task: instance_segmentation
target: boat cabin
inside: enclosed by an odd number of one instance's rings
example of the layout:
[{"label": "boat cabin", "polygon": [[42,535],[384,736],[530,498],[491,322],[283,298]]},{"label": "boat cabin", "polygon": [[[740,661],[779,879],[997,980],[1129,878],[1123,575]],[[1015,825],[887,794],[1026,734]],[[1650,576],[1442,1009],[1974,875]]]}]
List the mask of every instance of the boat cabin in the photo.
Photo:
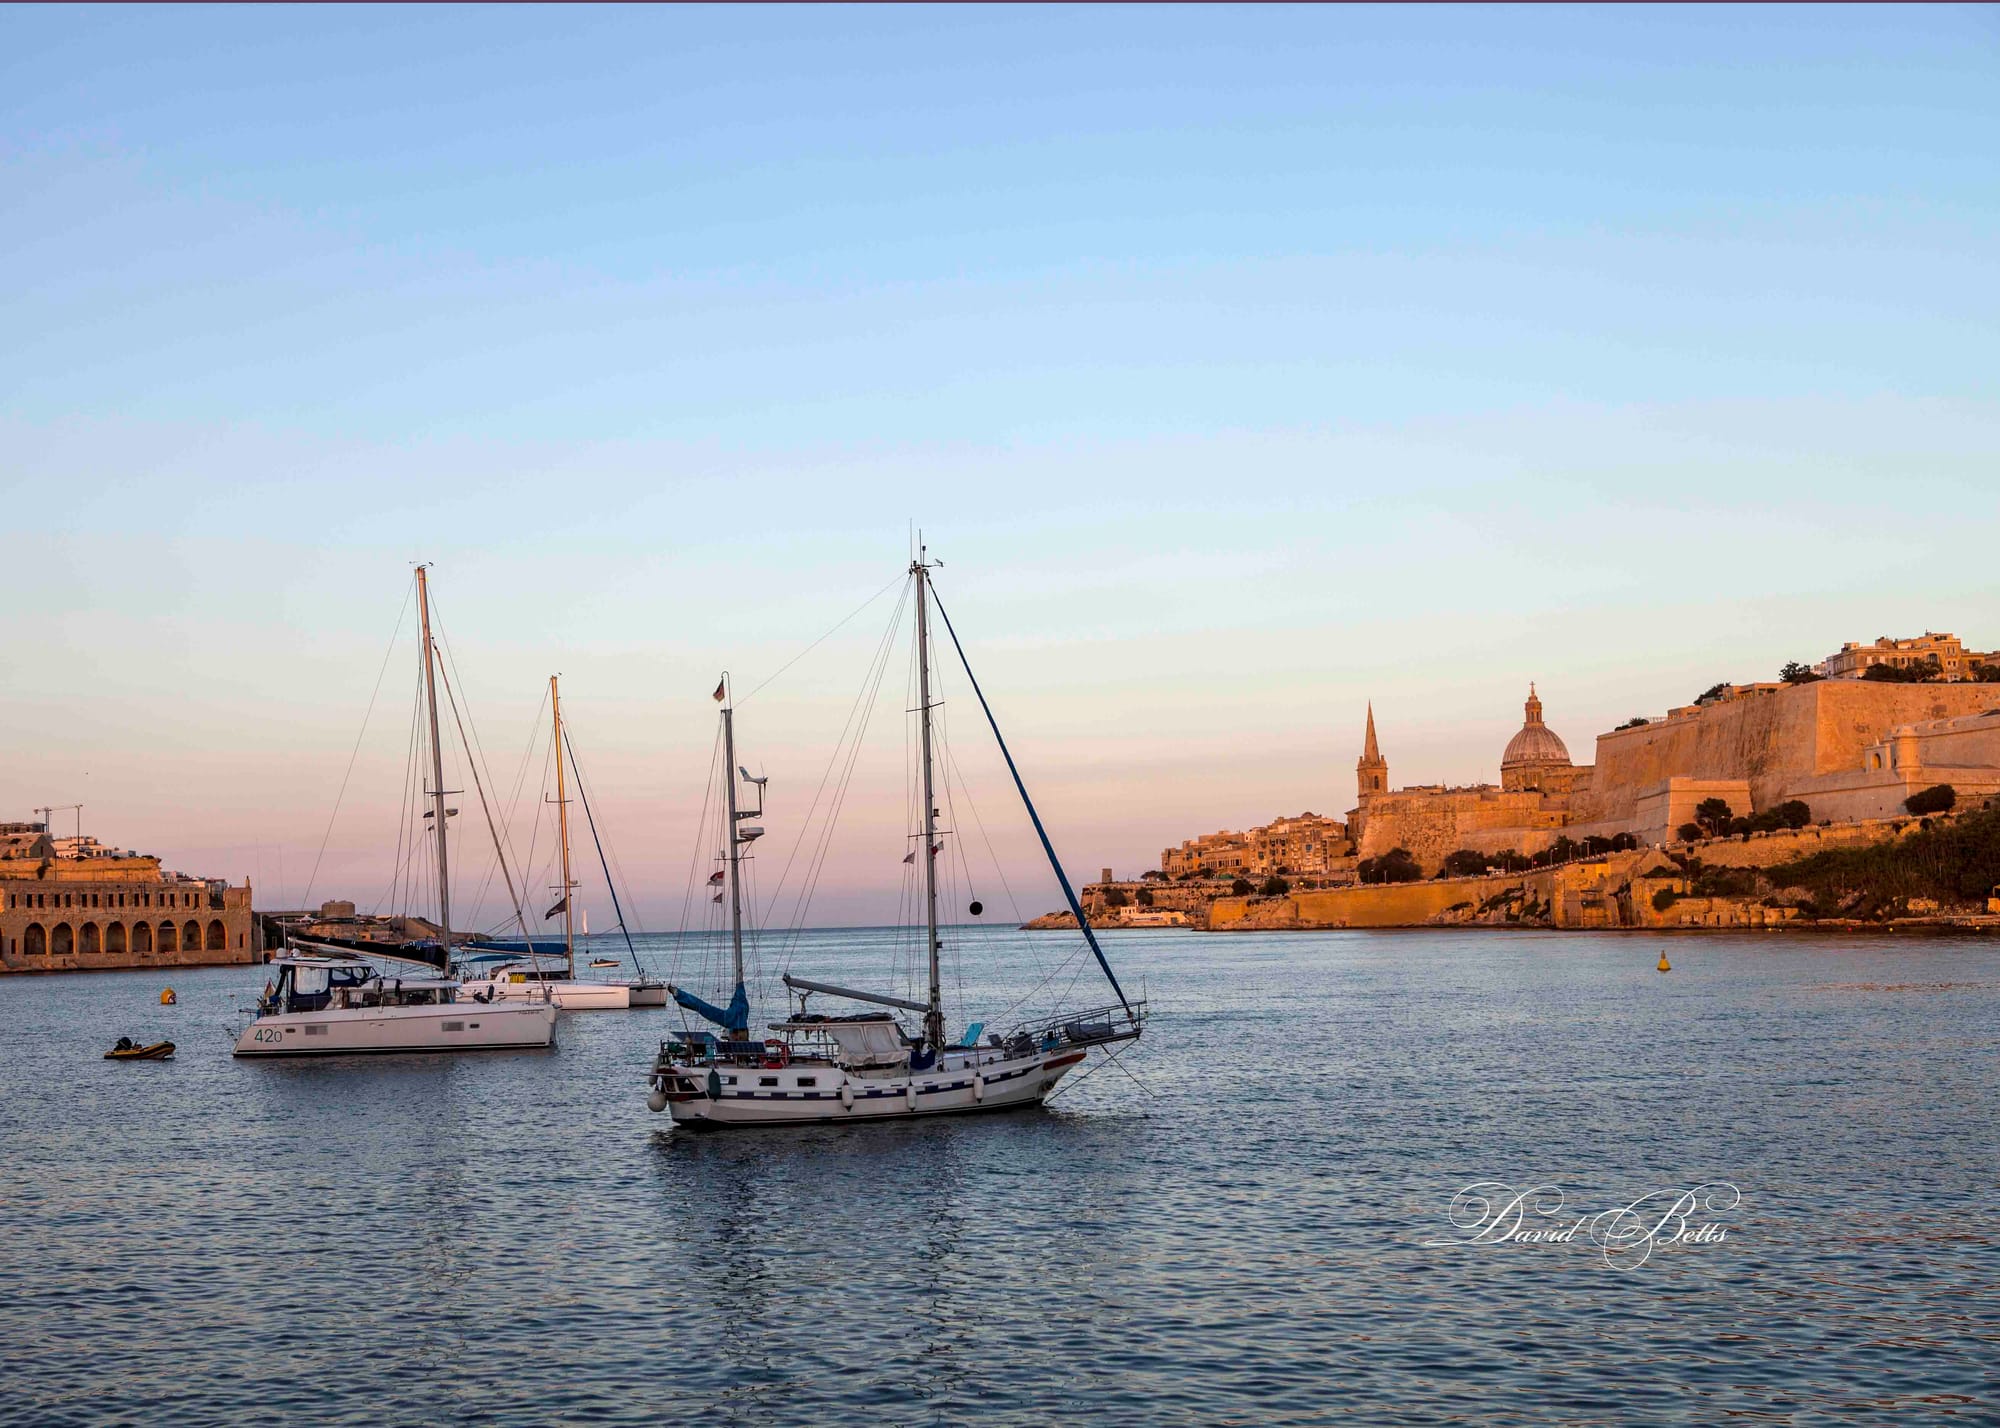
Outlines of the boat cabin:
[{"label": "boat cabin", "polygon": [[454,981],[431,978],[384,977],[369,964],[316,958],[286,958],[277,964],[278,971],[260,1006],[260,1015],[313,1012],[324,1010],[451,1004],[457,985]]}]

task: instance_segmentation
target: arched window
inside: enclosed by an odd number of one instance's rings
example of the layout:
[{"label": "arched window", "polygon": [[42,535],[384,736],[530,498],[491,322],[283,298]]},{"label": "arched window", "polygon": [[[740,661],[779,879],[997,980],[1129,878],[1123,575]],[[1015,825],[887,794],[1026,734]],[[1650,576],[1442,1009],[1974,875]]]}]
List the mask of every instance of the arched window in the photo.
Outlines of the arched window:
[{"label": "arched window", "polygon": [[82,955],[97,955],[101,950],[99,928],[95,921],[86,921],[80,929],[79,950]]},{"label": "arched window", "polygon": [[169,921],[159,923],[157,945],[159,952],[163,954],[177,952],[179,948],[178,933],[175,924]]},{"label": "arched window", "polygon": [[151,955],[154,944],[152,925],[142,920],[134,924],[132,930],[132,949],[135,954]]},{"label": "arched window", "polygon": [[125,926],[120,922],[110,922],[105,931],[105,952],[111,955],[124,955],[127,951],[127,939]]},{"label": "arched window", "polygon": [[184,925],[182,946],[184,950],[191,951],[199,950],[203,947],[202,930],[199,923],[191,920]]},{"label": "arched window", "polygon": [[53,928],[50,944],[50,954],[55,957],[64,957],[72,955],[74,951],[74,936],[72,928],[66,923],[59,923]]},{"label": "arched window", "polygon": [[28,925],[23,934],[23,955],[31,957],[45,956],[47,952],[47,942],[46,933],[42,925],[37,922]]},{"label": "arched window", "polygon": [[227,940],[226,931],[222,922],[217,919],[210,921],[207,927],[205,949],[211,951],[220,951],[227,950]]}]

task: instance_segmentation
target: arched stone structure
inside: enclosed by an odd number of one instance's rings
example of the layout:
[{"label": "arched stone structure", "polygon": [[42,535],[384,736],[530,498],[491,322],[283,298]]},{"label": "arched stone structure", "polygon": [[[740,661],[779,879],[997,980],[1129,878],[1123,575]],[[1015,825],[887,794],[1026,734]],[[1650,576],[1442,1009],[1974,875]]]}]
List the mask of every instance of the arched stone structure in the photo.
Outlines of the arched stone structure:
[{"label": "arched stone structure", "polygon": [[135,954],[150,955],[154,949],[153,929],[150,923],[143,921],[136,921],[132,928],[132,950]]},{"label": "arched stone structure", "polygon": [[47,955],[47,934],[40,922],[32,922],[25,928],[22,938],[22,951],[24,956],[41,957]]},{"label": "arched stone structure", "polygon": [[227,936],[225,927],[221,919],[211,919],[206,930],[205,951],[227,951]]},{"label": "arched stone structure", "polygon": [[127,939],[126,928],[122,922],[112,922],[107,925],[105,932],[104,950],[109,955],[124,955],[127,951]]},{"label": "arched stone structure", "polygon": [[67,957],[74,954],[75,943],[73,930],[67,922],[55,924],[50,937],[50,956],[55,957]]},{"label": "arched stone structure", "polygon": [[176,953],[179,949],[178,929],[172,921],[163,921],[158,926],[157,947],[161,954]]},{"label": "arched stone structure", "polygon": [[192,919],[184,924],[181,944],[184,951],[200,951],[203,945],[201,925]]},{"label": "arched stone structure", "polygon": [[93,921],[86,921],[79,930],[79,954],[87,956],[95,956],[101,952],[100,931],[98,924]]}]

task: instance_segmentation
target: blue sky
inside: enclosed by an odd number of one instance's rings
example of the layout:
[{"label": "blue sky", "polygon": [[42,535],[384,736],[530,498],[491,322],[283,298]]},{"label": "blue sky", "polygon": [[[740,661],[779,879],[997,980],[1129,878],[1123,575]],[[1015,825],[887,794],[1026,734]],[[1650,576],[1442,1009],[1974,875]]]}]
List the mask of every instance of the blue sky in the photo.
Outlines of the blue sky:
[{"label": "blue sky", "polygon": [[[1164,842],[1285,812],[1347,808],[1363,701],[1373,697],[1396,781],[1490,778],[1531,677],[1580,762],[1598,730],[1853,639],[1939,627],[2000,646],[1988,566],[1996,516],[2000,25],[1992,9],[1114,9],[1094,10],[0,10],[0,473],[10,534],[6,802],[90,802],[100,835],[266,884],[316,849],[414,559],[437,561],[440,599],[493,743],[524,744],[546,673],[561,668],[631,868],[680,858],[706,758],[714,669],[773,670],[895,573],[916,520],[948,563],[944,584],[1077,866],[1145,867]],[[856,625],[760,698],[777,788],[815,783],[868,639]],[[330,854],[338,889],[367,899],[396,788],[365,760]],[[828,916],[871,917],[895,882],[863,851],[832,869]],[[900,818],[895,787],[869,807],[885,829]]]}]

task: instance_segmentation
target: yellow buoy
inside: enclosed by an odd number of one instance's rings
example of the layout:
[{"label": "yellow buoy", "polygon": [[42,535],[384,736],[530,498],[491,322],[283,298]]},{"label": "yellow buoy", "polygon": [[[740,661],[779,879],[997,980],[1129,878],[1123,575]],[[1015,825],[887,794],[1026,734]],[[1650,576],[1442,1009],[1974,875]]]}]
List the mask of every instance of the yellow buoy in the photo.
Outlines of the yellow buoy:
[{"label": "yellow buoy", "polygon": [[160,1005],[173,1005],[177,1003],[177,995],[171,987],[167,987],[160,993]]},{"label": "yellow buoy", "polygon": [[1669,972],[1671,968],[1667,955],[1663,950],[1657,965],[1657,970],[1662,973]]}]

